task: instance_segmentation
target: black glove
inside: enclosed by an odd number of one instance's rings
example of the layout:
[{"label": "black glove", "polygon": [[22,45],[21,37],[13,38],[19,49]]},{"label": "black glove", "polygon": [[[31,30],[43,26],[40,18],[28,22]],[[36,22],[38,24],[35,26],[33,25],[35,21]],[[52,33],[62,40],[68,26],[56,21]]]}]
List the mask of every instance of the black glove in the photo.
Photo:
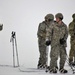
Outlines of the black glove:
[{"label": "black glove", "polygon": [[63,44],[66,42],[63,37],[61,40],[60,38],[60,44],[64,45]]},{"label": "black glove", "polygon": [[51,43],[51,41],[49,39],[47,42],[46,40],[46,44],[48,47]]},{"label": "black glove", "polygon": [[75,33],[74,34],[75,36]]}]

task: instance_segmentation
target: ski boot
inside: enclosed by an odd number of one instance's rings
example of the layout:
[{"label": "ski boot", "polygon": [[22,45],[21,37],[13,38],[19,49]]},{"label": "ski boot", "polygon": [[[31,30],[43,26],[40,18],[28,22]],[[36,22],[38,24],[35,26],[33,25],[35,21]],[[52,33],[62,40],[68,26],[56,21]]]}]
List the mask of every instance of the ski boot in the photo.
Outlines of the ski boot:
[{"label": "ski boot", "polygon": [[45,70],[47,67],[47,65],[40,65],[39,64],[38,69]]},{"label": "ski boot", "polygon": [[[45,72],[50,72],[50,66],[47,67]],[[58,70],[58,69],[57,65],[55,68]]]},{"label": "ski boot", "polygon": [[57,68],[55,66],[54,68],[49,70],[50,73],[57,73]]},{"label": "ski boot", "polygon": [[49,72],[50,70],[50,66],[48,66],[47,65],[46,70],[45,72]]},{"label": "ski boot", "polygon": [[42,64],[40,63],[37,65],[37,69],[41,69],[42,68]]},{"label": "ski boot", "polygon": [[72,66],[73,62],[73,60],[71,59],[69,59],[69,65]]},{"label": "ski boot", "polygon": [[46,69],[47,67],[47,65],[45,63],[42,67],[42,69]]},{"label": "ski boot", "polygon": [[70,67],[71,66],[75,66],[75,62],[71,61],[73,62],[69,62]]},{"label": "ski boot", "polygon": [[59,69],[60,73],[66,73],[69,72],[65,69],[63,68],[61,68]]},{"label": "ski boot", "polygon": [[72,66],[74,66],[75,68],[75,60],[72,64]]}]

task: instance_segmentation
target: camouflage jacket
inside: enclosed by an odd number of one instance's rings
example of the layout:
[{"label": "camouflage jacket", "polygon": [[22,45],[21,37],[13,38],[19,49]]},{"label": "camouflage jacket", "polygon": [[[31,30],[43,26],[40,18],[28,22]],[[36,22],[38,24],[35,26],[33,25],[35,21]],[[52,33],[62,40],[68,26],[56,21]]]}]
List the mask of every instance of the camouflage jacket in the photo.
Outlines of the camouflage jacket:
[{"label": "camouflage jacket", "polygon": [[46,39],[46,28],[50,27],[49,26],[53,21],[48,24],[44,21],[41,23],[40,23],[38,28],[37,35],[38,38]]},{"label": "camouflage jacket", "polygon": [[[64,38],[64,40],[67,40],[68,34],[67,26],[62,22],[62,24],[60,26],[59,24],[55,22],[55,23],[49,26],[49,28],[47,28],[47,32],[46,37],[47,38],[50,40],[51,40],[51,45],[52,47],[56,45],[60,45],[60,39]],[[67,46],[66,42],[64,45],[63,43],[63,46]]]},{"label": "camouflage jacket", "polygon": [[75,22],[71,22],[69,25],[69,33],[72,38],[74,37],[75,39],[75,34],[74,36],[75,30]]}]

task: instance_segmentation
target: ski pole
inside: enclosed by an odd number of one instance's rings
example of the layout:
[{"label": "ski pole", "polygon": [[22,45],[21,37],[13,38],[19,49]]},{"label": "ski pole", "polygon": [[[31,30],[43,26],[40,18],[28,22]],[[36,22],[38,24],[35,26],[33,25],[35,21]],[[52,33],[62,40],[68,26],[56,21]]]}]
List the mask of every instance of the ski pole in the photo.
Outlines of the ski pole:
[{"label": "ski pole", "polygon": [[14,49],[14,39],[12,37],[12,41],[13,53],[13,67],[15,67],[15,60]]},{"label": "ski pole", "polygon": [[17,62],[19,68],[19,60],[18,55],[17,44],[16,37],[16,33],[15,36],[15,42],[16,52]]}]

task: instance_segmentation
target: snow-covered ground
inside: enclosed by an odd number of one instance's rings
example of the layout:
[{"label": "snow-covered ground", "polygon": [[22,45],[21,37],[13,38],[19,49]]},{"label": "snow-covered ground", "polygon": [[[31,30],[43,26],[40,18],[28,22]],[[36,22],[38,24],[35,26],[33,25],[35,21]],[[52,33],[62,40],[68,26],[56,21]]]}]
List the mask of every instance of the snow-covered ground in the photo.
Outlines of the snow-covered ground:
[{"label": "snow-covered ground", "polygon": [[[54,75],[56,74],[48,73],[46,73],[45,70],[40,70],[36,69],[36,67],[25,68],[25,66],[19,67],[13,68],[15,67],[9,66],[0,66],[0,75],[51,75],[49,74]],[[67,64],[65,67],[68,71],[68,73],[66,74],[65,75],[70,75],[74,75],[71,69]],[[63,75],[65,74],[58,73],[60,72],[58,71],[59,72],[55,75]],[[22,70],[22,71],[21,72],[21,70]]]},{"label": "snow-covered ground", "polygon": [[[37,31],[39,23],[43,21],[46,14],[51,13],[55,15],[55,14],[60,12],[63,13],[64,17],[63,21],[68,25],[72,20],[72,14],[75,13],[75,0],[0,0],[0,23],[4,24],[3,25],[3,29],[4,30],[0,31],[0,64],[2,64],[0,67],[0,75],[50,75],[49,73],[45,73],[45,71],[41,71],[35,72],[36,70],[36,66],[38,62],[39,57],[39,53],[37,39]],[[33,72],[20,72],[21,71],[17,68],[13,68],[12,66],[2,66],[3,65],[12,65],[13,63],[13,56],[12,43],[10,43],[11,33],[13,31],[17,32],[16,33],[17,43],[18,48],[19,62],[21,65],[20,65],[21,67],[20,68],[24,67],[24,69],[25,71],[29,69],[27,68],[32,68],[30,69],[28,70]],[[70,40],[68,37],[67,44],[67,54],[69,54],[70,46]],[[69,73],[66,75],[72,75],[72,72],[69,66],[65,66],[66,68],[67,70],[68,68]],[[57,75],[63,75],[59,73],[58,73]],[[21,66],[23,64],[25,65],[23,66]],[[35,68],[34,70],[32,69]],[[52,75],[54,75],[53,73]],[[50,58],[50,55],[49,56]]]}]

